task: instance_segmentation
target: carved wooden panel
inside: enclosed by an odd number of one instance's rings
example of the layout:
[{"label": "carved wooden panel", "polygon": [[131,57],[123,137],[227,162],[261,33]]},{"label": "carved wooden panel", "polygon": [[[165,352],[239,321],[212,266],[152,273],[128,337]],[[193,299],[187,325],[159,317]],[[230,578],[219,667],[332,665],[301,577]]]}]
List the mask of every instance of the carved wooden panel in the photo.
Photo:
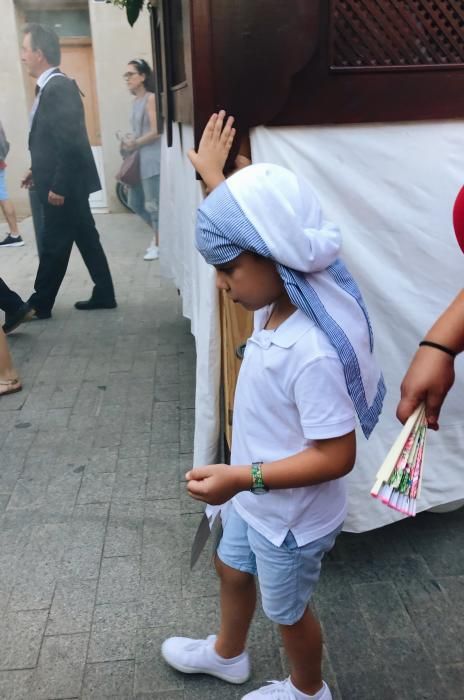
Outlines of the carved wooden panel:
[{"label": "carved wooden panel", "polygon": [[329,61],[331,71],[347,70],[417,69],[445,67],[462,67],[464,63],[464,0],[331,0]]},{"label": "carved wooden panel", "polygon": [[[169,144],[171,121],[193,121],[197,141],[211,112],[222,107],[235,115],[239,136],[258,123],[276,126],[464,118],[464,0],[176,0],[177,23],[168,11],[171,0],[157,0],[161,20],[164,90],[163,108]],[[175,48],[179,51],[183,42],[186,81],[177,85],[172,53]],[[179,39],[180,20],[179,7],[182,15],[183,37]]]}]

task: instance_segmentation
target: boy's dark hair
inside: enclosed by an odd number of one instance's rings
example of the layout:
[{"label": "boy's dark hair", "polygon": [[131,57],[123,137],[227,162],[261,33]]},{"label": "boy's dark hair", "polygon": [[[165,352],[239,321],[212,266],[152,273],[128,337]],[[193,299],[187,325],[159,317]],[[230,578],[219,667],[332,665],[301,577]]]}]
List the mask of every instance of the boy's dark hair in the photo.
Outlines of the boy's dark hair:
[{"label": "boy's dark hair", "polygon": [[59,42],[59,38],[55,31],[50,27],[36,23],[28,23],[23,28],[23,35],[30,34],[31,38],[31,48],[34,50],[41,50],[44,56],[50,66],[59,66],[61,59],[61,51]]},{"label": "boy's dark hair", "polygon": [[151,92],[155,92],[155,86],[154,75],[152,70],[147,62],[143,59],[134,59],[129,61],[129,65],[133,65],[139,74],[144,76],[145,78],[144,84],[147,91]]}]

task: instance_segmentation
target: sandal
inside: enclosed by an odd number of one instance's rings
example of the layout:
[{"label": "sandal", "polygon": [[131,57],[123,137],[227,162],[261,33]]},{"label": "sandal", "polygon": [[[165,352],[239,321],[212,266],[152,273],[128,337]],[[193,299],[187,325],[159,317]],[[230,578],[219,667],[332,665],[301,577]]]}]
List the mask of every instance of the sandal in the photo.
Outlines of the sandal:
[{"label": "sandal", "polygon": [[[22,390],[22,385],[19,379],[15,378],[16,379],[4,380],[0,380],[0,397],[4,396],[18,392]],[[10,387],[2,392],[2,387]]]}]

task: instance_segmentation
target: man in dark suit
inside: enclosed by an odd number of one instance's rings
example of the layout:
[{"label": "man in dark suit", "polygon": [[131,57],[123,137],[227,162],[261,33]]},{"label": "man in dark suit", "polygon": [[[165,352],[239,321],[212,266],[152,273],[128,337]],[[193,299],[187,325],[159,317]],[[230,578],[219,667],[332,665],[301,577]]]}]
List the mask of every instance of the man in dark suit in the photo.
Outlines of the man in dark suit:
[{"label": "man in dark suit", "polygon": [[82,101],[76,84],[59,70],[61,55],[58,37],[51,28],[32,23],[25,26],[21,60],[26,66],[30,75],[37,79],[36,96],[32,109],[29,147],[31,154],[31,170],[26,175],[22,184],[28,188],[33,186],[43,206],[44,224],[41,255],[33,293],[28,302],[38,318],[49,318],[57,294],[66,271],[73,243],[77,245],[94,284],[91,299],[76,302],[75,307],[82,310],[116,307],[113,284],[106,257],[100,242],[88,201],[89,194],[101,188],[86,130]]}]

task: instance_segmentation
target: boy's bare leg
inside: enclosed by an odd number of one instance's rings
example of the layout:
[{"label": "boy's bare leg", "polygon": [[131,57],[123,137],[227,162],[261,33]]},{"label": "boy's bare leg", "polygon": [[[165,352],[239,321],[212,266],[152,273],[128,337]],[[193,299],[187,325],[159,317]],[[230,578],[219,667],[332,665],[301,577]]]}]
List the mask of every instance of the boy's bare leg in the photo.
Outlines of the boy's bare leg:
[{"label": "boy's bare leg", "polygon": [[215,564],[221,583],[220,601],[221,605],[221,621],[220,628],[215,645],[215,651],[223,658],[233,658],[240,655],[244,651],[248,632],[256,605],[256,590],[254,577],[250,574],[233,569],[222,562],[216,557]]},{"label": "boy's bare leg", "polygon": [[302,692],[311,695],[315,694],[323,687],[321,670],[322,658],[322,635],[320,625],[308,608],[301,619],[293,625],[279,625],[285,649],[290,661],[292,682],[295,687]]},{"label": "boy's bare leg", "polygon": [[0,205],[4,215],[9,227],[9,231],[15,236],[19,235],[19,233],[14,206],[10,200],[1,200]]}]

